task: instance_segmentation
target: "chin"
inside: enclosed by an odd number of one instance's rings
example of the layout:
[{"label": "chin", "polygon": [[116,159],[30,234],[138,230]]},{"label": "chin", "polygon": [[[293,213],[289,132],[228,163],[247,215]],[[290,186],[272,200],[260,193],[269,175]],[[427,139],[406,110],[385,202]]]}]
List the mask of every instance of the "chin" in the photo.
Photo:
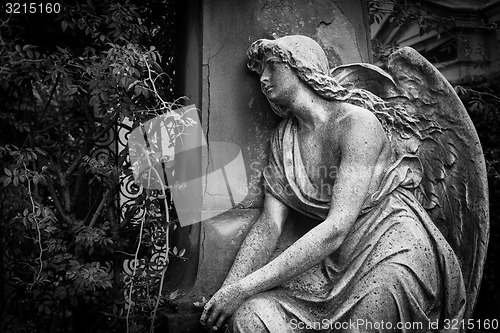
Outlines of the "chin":
[{"label": "chin", "polygon": [[286,99],[281,96],[280,96],[276,94],[271,93],[266,96],[269,101],[277,105],[283,105],[287,104],[286,101]]}]

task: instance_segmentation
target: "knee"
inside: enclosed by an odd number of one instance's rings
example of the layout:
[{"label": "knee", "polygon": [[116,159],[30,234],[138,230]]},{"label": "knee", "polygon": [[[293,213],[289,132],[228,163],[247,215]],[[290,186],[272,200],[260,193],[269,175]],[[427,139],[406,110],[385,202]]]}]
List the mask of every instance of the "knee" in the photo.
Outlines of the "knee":
[{"label": "knee", "polygon": [[386,286],[377,286],[365,295],[358,304],[355,309],[352,316],[355,320],[361,318],[376,322],[389,321],[394,322],[400,319],[397,303],[393,288]]}]

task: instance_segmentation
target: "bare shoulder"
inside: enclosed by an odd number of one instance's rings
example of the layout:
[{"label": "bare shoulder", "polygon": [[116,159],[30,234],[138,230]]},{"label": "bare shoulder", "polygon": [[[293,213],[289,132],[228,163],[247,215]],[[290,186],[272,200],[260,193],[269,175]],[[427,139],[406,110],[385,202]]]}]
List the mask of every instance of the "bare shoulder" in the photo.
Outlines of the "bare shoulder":
[{"label": "bare shoulder", "polygon": [[339,106],[343,111],[341,116],[338,121],[338,125],[343,129],[347,131],[354,129],[358,129],[363,128],[368,131],[372,130],[381,129],[381,125],[374,113],[364,108],[348,103],[341,103]]},{"label": "bare shoulder", "polygon": [[337,124],[340,136],[343,142],[348,145],[353,144],[359,145],[361,142],[367,149],[374,150],[382,149],[387,142],[386,136],[381,124],[373,112],[361,107],[347,103],[343,103],[338,106],[342,108],[342,116],[338,119]]}]

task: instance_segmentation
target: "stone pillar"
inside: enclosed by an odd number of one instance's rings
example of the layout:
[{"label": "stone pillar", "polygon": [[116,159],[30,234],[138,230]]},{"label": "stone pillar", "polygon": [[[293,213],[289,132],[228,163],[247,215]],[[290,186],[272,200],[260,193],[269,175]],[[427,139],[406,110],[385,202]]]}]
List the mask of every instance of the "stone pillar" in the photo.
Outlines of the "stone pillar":
[{"label": "stone pillar", "polygon": [[177,70],[179,94],[188,96],[201,111],[203,129],[208,142],[230,142],[240,146],[245,165],[247,177],[246,184],[236,187],[236,191],[248,192],[245,199],[231,210],[220,214],[224,206],[215,195],[207,201],[202,215],[208,219],[197,224],[182,228],[176,241],[187,249],[188,262],[172,262],[169,268],[169,279],[165,288],[172,290],[180,288],[185,297],[178,299],[180,314],[169,316],[169,332],[196,332],[201,309],[196,309],[193,304],[204,296],[208,299],[220,286],[248,229],[256,219],[263,201],[261,170],[266,165],[268,139],[280,120],[271,110],[260,89],[258,77],[246,68],[246,50],[252,42],[260,38],[271,38],[294,34],[306,35],[316,40],[326,51],[332,67],[340,64],[358,62],[370,62],[369,27],[365,0],[260,0],[188,1],[181,5],[178,28],[180,32],[178,60],[181,60]]}]

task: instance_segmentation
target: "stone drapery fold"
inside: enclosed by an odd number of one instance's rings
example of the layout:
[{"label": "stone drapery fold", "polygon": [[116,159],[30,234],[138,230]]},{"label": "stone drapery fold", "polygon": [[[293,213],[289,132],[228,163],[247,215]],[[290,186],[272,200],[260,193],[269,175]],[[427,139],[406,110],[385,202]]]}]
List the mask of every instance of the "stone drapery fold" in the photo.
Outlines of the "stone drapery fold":
[{"label": "stone drapery fold", "polygon": [[[412,189],[420,184],[422,169],[418,156],[404,155],[398,157],[381,177],[378,189],[367,196],[359,216],[340,248],[311,269],[283,285],[254,297],[268,300],[286,314],[288,322],[292,321],[306,323],[302,327],[314,327],[316,331],[337,331],[325,323],[346,322],[360,318],[377,322],[382,320],[394,323],[418,323],[409,328],[400,328],[402,332],[431,331],[431,323],[439,322],[440,332],[447,331],[443,328],[444,320],[462,320],[465,309],[465,289],[459,263],[454,252],[412,193]],[[297,120],[290,117],[283,120],[272,138],[268,165],[264,171],[264,184],[266,191],[296,211],[320,221],[326,218],[330,205],[330,197],[309,183],[297,140]],[[284,332],[300,332],[305,331],[289,326],[280,328]]]}]

